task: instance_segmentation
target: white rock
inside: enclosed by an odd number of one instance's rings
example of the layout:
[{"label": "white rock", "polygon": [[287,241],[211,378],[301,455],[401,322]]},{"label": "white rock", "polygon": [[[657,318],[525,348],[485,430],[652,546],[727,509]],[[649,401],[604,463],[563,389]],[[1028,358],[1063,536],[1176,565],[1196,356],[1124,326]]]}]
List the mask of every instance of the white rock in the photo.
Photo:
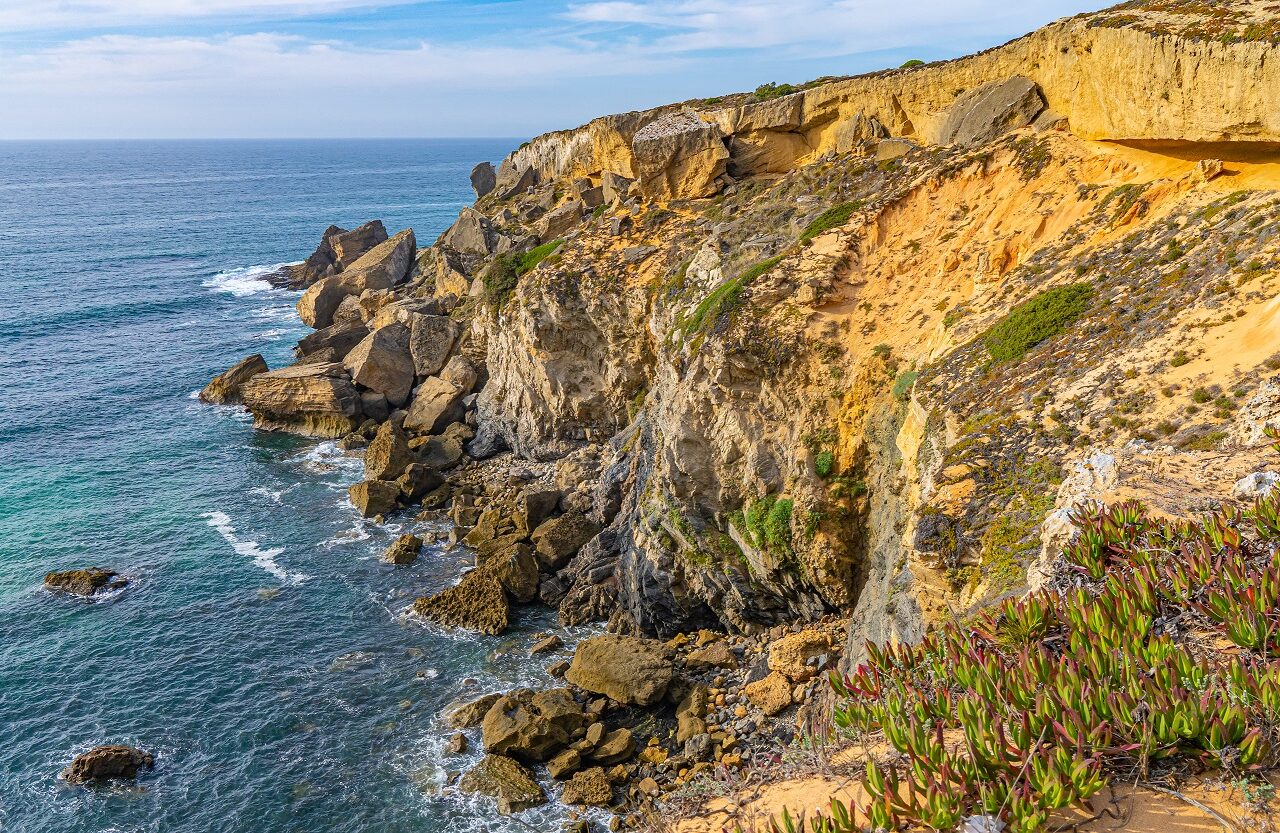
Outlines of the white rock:
[{"label": "white rock", "polygon": [[1235,482],[1232,492],[1233,498],[1237,500],[1254,500],[1265,496],[1280,483],[1280,474],[1273,472],[1255,472]]}]

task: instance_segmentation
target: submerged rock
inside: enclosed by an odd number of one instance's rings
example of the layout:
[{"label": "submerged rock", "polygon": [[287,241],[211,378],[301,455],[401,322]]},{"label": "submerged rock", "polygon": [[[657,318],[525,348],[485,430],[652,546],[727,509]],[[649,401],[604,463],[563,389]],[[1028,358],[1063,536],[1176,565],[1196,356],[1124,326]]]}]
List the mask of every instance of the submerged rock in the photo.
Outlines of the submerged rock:
[{"label": "submerged rock", "polygon": [[264,358],[259,354],[254,354],[242,360],[212,379],[199,394],[200,400],[214,404],[239,404],[241,400],[241,388],[245,382],[262,373],[268,372],[268,367]]},{"label": "submerged rock", "polygon": [[77,756],[62,774],[63,778],[70,784],[84,784],[99,780],[110,779],[134,779],[142,768],[151,769],[154,765],[154,756],[144,750],[125,745],[101,745]]},{"label": "submerged rock", "polygon": [[123,588],[129,583],[127,579],[120,577],[116,571],[106,568],[94,567],[46,573],[43,584],[49,589],[84,596],[91,596],[100,591],[108,591]]},{"label": "submerged rock", "polygon": [[463,792],[479,794],[495,798],[500,813],[511,814],[543,804],[547,801],[545,793],[530,771],[513,759],[500,755],[488,754],[460,780],[459,787]]},{"label": "submerged rock", "polygon": [[418,557],[424,541],[416,535],[407,533],[398,538],[383,554],[382,560],[394,564],[401,565],[412,564]]}]

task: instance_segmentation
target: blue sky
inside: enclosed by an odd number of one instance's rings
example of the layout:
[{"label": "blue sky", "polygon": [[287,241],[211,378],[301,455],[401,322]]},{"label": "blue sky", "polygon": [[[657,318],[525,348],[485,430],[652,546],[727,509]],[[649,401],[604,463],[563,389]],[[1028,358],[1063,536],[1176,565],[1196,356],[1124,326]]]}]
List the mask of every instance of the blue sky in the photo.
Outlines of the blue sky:
[{"label": "blue sky", "polygon": [[528,136],[581,123],[597,115],[746,89],[768,81],[800,82],[821,75],[851,74],[899,65],[910,57],[930,60],[955,57],[1009,40],[1056,18],[1108,5],[1078,0],[788,0],[301,0],[0,0],[0,138]]}]

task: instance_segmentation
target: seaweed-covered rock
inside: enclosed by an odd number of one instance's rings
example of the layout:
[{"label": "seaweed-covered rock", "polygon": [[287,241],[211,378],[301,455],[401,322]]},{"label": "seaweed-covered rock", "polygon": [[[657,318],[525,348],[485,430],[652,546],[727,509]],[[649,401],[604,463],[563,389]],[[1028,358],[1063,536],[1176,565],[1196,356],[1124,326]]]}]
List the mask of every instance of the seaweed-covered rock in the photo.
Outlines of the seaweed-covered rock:
[{"label": "seaweed-covered rock", "polygon": [[98,567],[49,572],[44,578],[44,584],[48,589],[84,596],[91,596],[100,591],[108,591],[122,588],[128,584],[128,580],[119,576],[115,570]]},{"label": "seaweed-covered rock", "polygon": [[140,769],[151,769],[154,765],[154,756],[145,750],[125,745],[100,745],[75,757],[69,766],[62,773],[64,779],[70,784],[83,784],[106,779],[135,779]]}]

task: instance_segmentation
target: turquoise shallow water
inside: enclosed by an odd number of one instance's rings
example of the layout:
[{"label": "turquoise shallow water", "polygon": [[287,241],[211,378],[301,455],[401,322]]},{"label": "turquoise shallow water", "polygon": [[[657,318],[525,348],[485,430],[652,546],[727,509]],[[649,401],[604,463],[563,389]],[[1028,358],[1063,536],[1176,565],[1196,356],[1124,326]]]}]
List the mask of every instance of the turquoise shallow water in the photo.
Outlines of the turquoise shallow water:
[{"label": "turquoise shallow water", "polygon": [[[253,277],[262,267],[305,258],[325,226],[382,218],[391,231],[410,225],[429,242],[471,198],[466,175],[476,160],[501,158],[514,141],[70,143],[0,143],[0,532],[0,829],[24,833],[94,831],[363,832],[551,829],[559,810],[533,811],[521,823],[496,818],[484,804],[433,796],[433,786],[467,761],[443,759],[438,709],[458,695],[547,679],[525,656],[531,630],[551,625],[546,613],[528,612],[510,638],[488,639],[444,634],[403,618],[412,598],[455,581],[460,559],[437,550],[407,569],[384,566],[375,558],[397,531],[362,522],[344,498],[361,467],[330,444],[255,432],[242,412],[200,404],[192,395],[209,377],[250,352],[262,352],[273,367],[289,362],[291,345],[304,330],[292,310],[295,294],[270,289]],[[131,742],[158,753],[158,767],[132,788],[70,789],[56,775],[75,754],[101,742]],[[40,588],[45,571],[83,565],[114,566],[133,580],[125,591],[94,603],[53,596]]]}]

